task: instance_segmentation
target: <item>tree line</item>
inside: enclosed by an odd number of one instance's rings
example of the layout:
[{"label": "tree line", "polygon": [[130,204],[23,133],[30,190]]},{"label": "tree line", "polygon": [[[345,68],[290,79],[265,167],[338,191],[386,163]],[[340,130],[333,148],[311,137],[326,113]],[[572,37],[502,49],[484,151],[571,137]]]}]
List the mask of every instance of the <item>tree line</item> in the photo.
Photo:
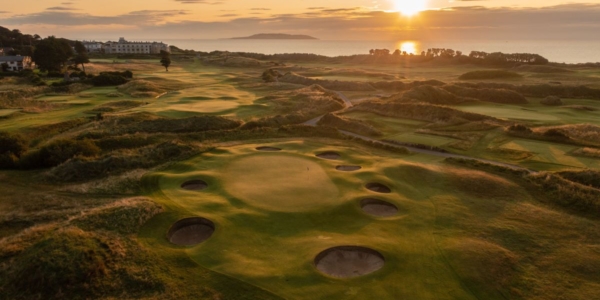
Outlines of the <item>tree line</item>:
[{"label": "tree line", "polygon": [[463,52],[445,48],[431,48],[426,51],[423,51],[418,55],[397,49],[393,52],[387,49],[370,49],[369,54],[373,56],[396,56],[419,57],[424,60],[426,59],[441,58],[457,58],[464,62],[479,63],[501,65],[515,63],[519,63],[539,65],[548,64],[549,60],[538,54],[526,53],[517,53],[507,54],[500,52],[489,53],[481,51],[471,51],[469,55],[465,56]]}]

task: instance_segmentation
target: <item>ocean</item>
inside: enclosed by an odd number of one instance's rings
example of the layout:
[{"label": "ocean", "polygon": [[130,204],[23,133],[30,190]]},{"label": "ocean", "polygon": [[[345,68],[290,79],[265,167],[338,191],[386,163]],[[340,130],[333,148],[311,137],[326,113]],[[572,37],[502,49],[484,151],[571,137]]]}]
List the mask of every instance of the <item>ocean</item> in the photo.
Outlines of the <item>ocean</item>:
[{"label": "ocean", "polygon": [[588,41],[562,40],[494,41],[473,40],[453,41],[349,41],[317,40],[267,40],[195,39],[173,39],[162,41],[183,49],[192,49],[198,51],[208,52],[218,50],[236,52],[248,52],[268,54],[287,53],[310,53],[328,56],[342,56],[360,54],[368,54],[370,49],[388,49],[392,51],[398,49],[417,54],[430,48],[448,48],[461,51],[466,55],[471,51],[499,52],[510,53],[534,53],[542,55],[553,62],[564,63],[575,63],[600,62],[600,40]]}]

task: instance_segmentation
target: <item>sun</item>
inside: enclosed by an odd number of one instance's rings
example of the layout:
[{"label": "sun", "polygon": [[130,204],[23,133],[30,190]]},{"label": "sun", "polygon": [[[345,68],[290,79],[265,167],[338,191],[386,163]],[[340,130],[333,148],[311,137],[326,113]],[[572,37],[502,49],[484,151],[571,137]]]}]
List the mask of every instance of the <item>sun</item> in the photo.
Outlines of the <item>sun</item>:
[{"label": "sun", "polygon": [[405,16],[413,16],[426,9],[427,1],[428,0],[394,0],[395,9]]}]

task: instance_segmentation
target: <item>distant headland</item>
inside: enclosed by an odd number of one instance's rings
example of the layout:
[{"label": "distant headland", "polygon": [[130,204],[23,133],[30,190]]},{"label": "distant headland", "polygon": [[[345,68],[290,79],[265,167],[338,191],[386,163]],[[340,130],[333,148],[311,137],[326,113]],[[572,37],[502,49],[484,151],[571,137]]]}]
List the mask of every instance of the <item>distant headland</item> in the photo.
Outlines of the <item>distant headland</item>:
[{"label": "distant headland", "polygon": [[256,34],[251,36],[245,37],[235,37],[230,39],[262,39],[283,40],[319,40],[316,38],[311,36],[305,35],[300,35],[282,34],[276,33],[270,34],[266,34],[262,33],[264,34]]}]

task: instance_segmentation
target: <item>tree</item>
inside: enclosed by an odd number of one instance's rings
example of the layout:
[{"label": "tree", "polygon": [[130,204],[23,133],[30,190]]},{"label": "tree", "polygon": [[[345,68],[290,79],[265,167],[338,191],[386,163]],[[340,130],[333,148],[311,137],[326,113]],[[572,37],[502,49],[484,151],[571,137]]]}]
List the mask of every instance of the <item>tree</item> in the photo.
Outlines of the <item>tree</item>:
[{"label": "tree", "polygon": [[75,67],[76,66],[80,64],[81,64],[83,69],[83,72],[85,72],[85,68],[84,63],[89,63],[89,59],[87,54],[87,50],[85,46],[79,41],[76,41],[75,44],[74,48],[75,48],[76,55],[74,58]]},{"label": "tree", "polygon": [[33,54],[33,59],[42,71],[52,71],[61,72],[65,64],[73,54],[72,48],[66,40],[58,39],[53,36],[47,38],[40,41],[37,46]]},{"label": "tree", "polygon": [[161,58],[160,62],[162,66],[164,66],[167,72],[168,72],[168,68],[170,65],[171,64],[170,53],[166,51],[162,50],[160,52]]}]

